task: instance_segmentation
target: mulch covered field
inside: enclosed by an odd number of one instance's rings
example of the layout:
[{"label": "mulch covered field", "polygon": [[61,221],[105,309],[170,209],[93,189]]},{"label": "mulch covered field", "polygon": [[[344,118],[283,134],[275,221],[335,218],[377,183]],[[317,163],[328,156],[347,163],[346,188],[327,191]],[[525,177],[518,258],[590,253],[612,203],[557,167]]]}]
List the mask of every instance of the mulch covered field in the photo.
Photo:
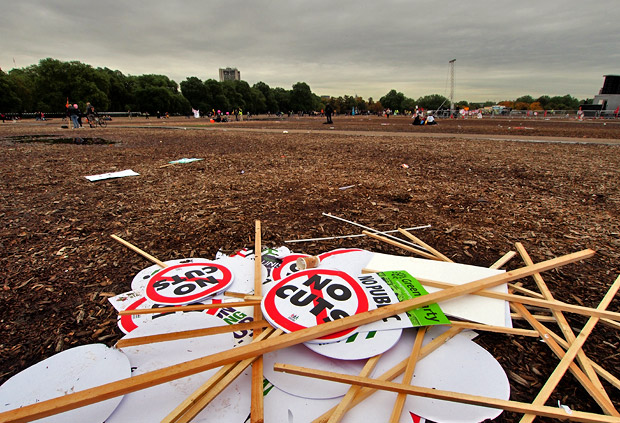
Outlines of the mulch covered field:
[{"label": "mulch covered field", "polygon": [[[324,125],[322,118],[298,117],[212,124],[203,119],[114,119],[106,129],[62,129],[60,120],[0,124],[0,218],[0,329],[0,383],[29,366],[60,351],[79,345],[101,342],[112,346],[122,335],[116,324],[117,314],[106,298],[128,290],[132,276],[152,264],[110,238],[114,233],[162,260],[189,257],[213,258],[218,250],[229,252],[253,245],[255,219],[262,220],[264,246],[281,246],[286,240],[360,233],[360,229],[321,215],[328,212],[382,231],[428,224],[432,226],[414,234],[457,262],[488,267],[521,241],[535,262],[592,247],[597,253],[592,259],[543,274],[556,299],[595,308],[620,272],[620,123],[609,121],[474,119],[440,122],[436,127],[412,127],[408,118],[337,117],[333,125]],[[476,339],[500,361],[510,378],[513,400],[531,402],[558,362],[544,342],[516,336],[482,334]],[[589,357],[620,378],[620,330],[599,322],[584,348]],[[342,247],[354,247],[407,256],[404,251],[368,238],[354,238],[286,245],[293,251],[314,254]],[[557,405],[558,400],[576,410],[600,412],[599,408],[571,374],[566,375],[547,404]],[[134,170],[141,175],[90,183],[84,176],[124,170]],[[576,334],[588,318],[566,313]],[[620,409],[620,392],[603,381],[616,407]],[[198,162],[165,166],[170,161],[186,157],[205,158]],[[496,421],[518,421],[519,415],[505,412]],[[524,266],[517,256],[506,265],[507,270]],[[615,299],[608,309],[620,312],[620,299]],[[536,290],[533,279],[523,279],[524,286]],[[571,143],[554,142],[572,136]],[[527,327],[525,323],[515,320],[515,326]],[[533,137],[537,142],[519,142]]]}]

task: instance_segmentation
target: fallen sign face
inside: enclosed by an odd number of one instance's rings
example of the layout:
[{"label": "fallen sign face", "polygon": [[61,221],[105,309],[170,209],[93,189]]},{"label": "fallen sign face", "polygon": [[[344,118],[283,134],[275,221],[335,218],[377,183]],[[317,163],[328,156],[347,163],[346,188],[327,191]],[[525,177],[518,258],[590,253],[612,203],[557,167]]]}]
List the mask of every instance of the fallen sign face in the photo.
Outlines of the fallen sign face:
[{"label": "fallen sign face", "polygon": [[[0,386],[0,411],[5,411],[57,397],[60,393],[69,393],[96,387],[102,384],[130,377],[131,371],[129,359],[121,352],[102,344],[90,344],[66,350],[36,364],[17,374]],[[117,397],[99,403],[53,416],[46,419],[46,423],[61,423],[73,421],[82,421],[86,422],[105,421],[113,412],[124,397]]]},{"label": "fallen sign face", "polygon": [[233,283],[233,273],[226,266],[213,262],[196,262],[173,265],[162,269],[150,278],[145,289],[145,296],[152,301],[161,304],[178,305],[201,300],[223,291]]},{"label": "fallen sign face", "polygon": [[[406,272],[387,272],[379,274],[354,277],[341,271],[322,268],[310,269],[295,273],[279,281],[266,285],[266,292],[262,304],[263,313],[270,323],[286,332],[292,332],[382,307],[426,294],[425,289]],[[421,308],[392,316],[381,321],[358,328],[353,328],[311,341],[312,342],[332,342],[348,338],[355,331],[365,332],[450,323],[436,304],[430,304]]]},{"label": "fallen sign face", "polygon": [[[343,272],[324,269],[311,269],[295,273],[277,282],[273,286],[264,288],[267,290],[261,305],[265,318],[276,327],[288,332],[292,332],[345,317],[364,312],[369,311],[369,302],[361,285],[355,278]],[[353,328],[348,330],[323,337],[321,341],[330,340],[334,341],[346,338],[355,330]]]},{"label": "fallen sign face", "polygon": [[138,176],[140,174],[130,169],[127,170],[116,172],[100,174],[96,175],[86,176],[85,178],[92,182],[108,179],[121,178],[131,176]]}]

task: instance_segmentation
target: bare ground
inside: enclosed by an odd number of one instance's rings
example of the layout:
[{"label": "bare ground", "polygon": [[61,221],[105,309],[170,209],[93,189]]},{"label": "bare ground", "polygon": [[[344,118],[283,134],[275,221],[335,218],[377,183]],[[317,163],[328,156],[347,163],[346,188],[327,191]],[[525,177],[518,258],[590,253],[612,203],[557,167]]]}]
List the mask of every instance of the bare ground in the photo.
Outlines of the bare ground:
[{"label": "bare ground", "polygon": [[[114,119],[106,129],[62,130],[60,121],[0,123],[1,208],[0,324],[2,328],[0,382],[29,366],[64,349],[97,341],[111,345],[123,335],[116,327],[116,314],[106,297],[126,291],[133,275],[150,263],[109,238],[116,233],[162,260],[193,256],[213,257],[218,249],[230,251],[253,245],[253,221],[262,220],[264,245],[281,246],[285,240],[356,233],[358,229],[322,216],[324,211],[382,230],[427,224],[433,226],[415,234],[457,262],[488,267],[521,241],[535,262],[587,248],[597,250],[595,258],[544,274],[544,278],[558,300],[595,307],[620,273],[620,153],[620,125],[610,121],[511,120],[497,119],[442,121],[435,127],[412,127],[408,118],[338,117],[330,127],[319,118],[266,119],[213,125],[201,120]],[[522,337],[482,334],[477,340],[499,360],[510,376],[513,400],[531,402],[558,361],[543,343]],[[599,323],[584,348],[588,356],[620,378],[620,331]],[[576,410],[601,412],[571,374],[566,376],[547,404],[556,405],[558,400]],[[364,238],[288,245],[295,251],[313,254],[340,247],[356,247],[394,254],[406,254],[397,248]],[[131,168],[141,176],[90,183],[84,176]],[[69,143],[35,142],[37,134],[68,138]],[[578,334],[587,318],[567,313],[570,324]],[[164,166],[169,161],[184,157],[198,157],[206,160],[182,165]],[[620,393],[603,381],[616,407],[620,408]],[[518,421],[518,415],[504,412],[497,422]],[[88,137],[100,137],[115,144],[89,144]],[[484,139],[483,135],[505,136],[516,141]],[[517,257],[506,265],[510,269],[524,265]],[[608,309],[620,312],[620,301],[616,298]],[[545,142],[517,142],[531,136]],[[534,281],[526,278],[523,285],[535,290]],[[562,138],[572,138],[573,143],[556,143]],[[86,141],[82,145],[72,142],[78,136]],[[574,143],[579,139],[603,144]]]}]

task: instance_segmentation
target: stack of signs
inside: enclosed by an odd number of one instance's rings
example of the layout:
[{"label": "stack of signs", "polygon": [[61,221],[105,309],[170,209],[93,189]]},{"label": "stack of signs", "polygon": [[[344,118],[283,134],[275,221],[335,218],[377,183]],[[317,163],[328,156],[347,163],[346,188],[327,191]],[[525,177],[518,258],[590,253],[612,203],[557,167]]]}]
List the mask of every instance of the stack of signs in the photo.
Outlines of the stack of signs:
[{"label": "stack of signs", "polygon": [[[215,260],[199,258],[190,258],[166,261],[167,268],[154,265],[140,271],[133,279],[131,285],[132,290],[108,299],[118,311],[127,310],[148,309],[195,304],[206,304],[238,301],[238,299],[223,296],[222,292],[226,290],[249,294],[253,292],[254,267],[253,261],[240,256],[233,257],[220,257]],[[122,315],[118,321],[119,328],[125,333],[129,333],[143,324],[162,316],[162,314],[144,314],[142,315]],[[234,316],[229,319],[229,324],[251,321],[251,317],[239,310],[224,308],[189,313],[218,314],[224,317],[230,315]]]},{"label": "stack of signs", "polygon": [[[287,248],[263,249],[261,256],[261,276],[264,296],[261,306],[265,318],[276,327],[289,332],[342,318],[426,294],[426,290],[414,277],[461,283],[495,274],[500,271],[426,260],[417,261],[355,249],[341,249],[319,254],[317,268],[301,270],[297,268],[297,259],[308,255],[291,253]],[[287,363],[348,374],[358,374],[367,358],[382,354],[372,377],[378,376],[410,355],[417,326],[433,326],[425,335],[425,344],[446,330],[447,315],[476,320],[508,323],[504,301],[493,300],[495,305],[479,311],[480,319],[467,303],[474,296],[467,296],[462,304],[454,302],[435,304],[264,355],[265,422],[312,421],[338,403],[349,385],[300,377],[273,371],[273,363]],[[156,265],[140,271],[133,279],[130,291],[109,299],[117,310],[146,309],[193,304],[224,303],[240,300],[225,295],[224,291],[252,294],[254,287],[254,251],[246,249],[229,256],[219,253],[215,260],[192,258],[166,261],[164,269]],[[413,379],[416,385],[505,399],[509,397],[508,379],[496,360],[472,340],[471,335],[464,331],[417,364]],[[251,332],[239,331],[234,333],[124,347],[118,350],[128,357],[134,376],[251,342]],[[253,307],[223,308],[200,311],[124,316],[117,322],[128,338],[252,321]],[[160,421],[209,377],[213,370],[126,395],[107,421]],[[475,422],[496,417],[500,410],[409,396],[400,422],[420,422],[425,418],[442,422]],[[250,413],[250,377],[247,369],[208,407],[195,418],[195,422],[224,421],[243,423]],[[342,422],[386,421],[397,394],[381,391],[353,409],[343,417]],[[0,403],[16,404],[6,389],[0,389]],[[23,405],[39,401],[41,396],[24,392]],[[31,380],[27,369],[13,378]],[[375,269],[376,273],[362,274],[365,268]],[[77,416],[74,421],[92,421]],[[61,388],[50,382],[51,389]]]}]

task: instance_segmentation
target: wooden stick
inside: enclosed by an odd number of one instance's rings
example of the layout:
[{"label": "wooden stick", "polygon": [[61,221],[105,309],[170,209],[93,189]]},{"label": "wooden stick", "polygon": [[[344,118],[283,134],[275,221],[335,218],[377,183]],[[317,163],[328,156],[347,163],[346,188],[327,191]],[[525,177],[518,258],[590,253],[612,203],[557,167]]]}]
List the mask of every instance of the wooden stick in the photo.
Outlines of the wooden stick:
[{"label": "wooden stick", "polygon": [[241,293],[230,291],[225,291],[224,294],[226,296],[236,298],[244,299],[249,295],[246,293]]},{"label": "wooden stick", "polygon": [[167,265],[153,256],[140,249],[132,244],[113,234],[111,237],[117,241],[122,244],[146,258],[156,264],[163,268],[167,267]]},{"label": "wooden stick", "polygon": [[[437,337],[421,349],[419,356],[419,360],[421,360],[425,357],[433,352],[455,336],[462,332],[462,329],[451,328]],[[409,359],[405,359],[400,362],[377,378],[375,379],[388,381],[394,379],[404,372]],[[346,408],[349,410],[369,397],[376,392],[376,389],[370,388],[362,388],[352,400],[350,405]],[[332,408],[311,422],[314,423],[326,423],[331,415],[336,409],[336,407],[332,407]]]},{"label": "wooden stick", "polygon": [[[362,388],[358,386],[351,386],[343,398],[333,412],[327,423],[338,423],[342,418],[349,408],[351,403],[355,397]],[[364,377],[368,377],[378,362],[382,354],[369,358],[358,376]]]},{"label": "wooden stick", "polygon": [[[604,318],[620,321],[620,313],[569,304],[555,300],[551,301],[518,295],[504,293],[500,292],[484,290],[480,290],[471,294],[480,296],[514,302],[526,305],[541,307],[547,309],[552,309],[564,311],[587,316],[596,316],[600,318]],[[458,285],[446,282],[437,281],[416,277],[417,280],[423,285],[438,288],[448,288],[458,286]],[[361,273],[378,273],[382,271],[376,270],[364,268]]]},{"label": "wooden stick", "polygon": [[382,234],[386,236],[384,237],[390,238],[402,244],[408,244],[413,247],[418,249],[422,249],[424,248],[410,242],[393,236],[386,232],[383,232],[367,226],[351,221],[345,219],[331,214],[326,213],[322,213],[322,215],[328,217],[345,222],[364,229],[367,231],[371,231],[376,234]]},{"label": "wooden stick", "polygon": [[337,332],[380,320],[409,310],[471,293],[480,290],[505,283],[534,274],[591,257],[595,252],[588,249],[529,266],[458,286],[365,312],[294,332],[285,334],[275,339],[266,339],[259,342],[237,347],[227,351],[211,355],[99,386],[12,410],[0,413],[0,421],[11,422],[25,422],[49,416],[166,382],[184,377],[227,364],[301,343]]},{"label": "wooden stick", "polygon": [[[535,318],[540,322],[550,322],[555,323],[555,319],[553,316],[541,315],[533,315],[534,319]],[[511,313],[510,315],[512,320],[524,320],[523,316],[522,316],[517,313]]]},{"label": "wooden stick", "polygon": [[615,328],[616,329],[620,329],[620,323],[616,321],[611,320],[606,318],[601,318],[601,322],[609,326],[611,326]]},{"label": "wooden stick", "polygon": [[[257,357],[252,365],[251,382],[251,423],[263,423],[264,417],[263,370],[263,355]],[[261,252],[262,248],[261,233],[261,224],[260,220],[255,220],[255,241],[254,284],[254,296],[262,296],[262,259]],[[254,307],[254,319],[262,319],[262,313],[260,303]],[[261,333],[259,331],[254,331],[255,336]]]},{"label": "wooden stick", "polygon": [[400,248],[412,253],[417,254],[425,258],[438,261],[442,260],[432,254],[427,253],[418,249],[410,247],[404,244],[397,241],[392,240],[383,236],[364,230],[362,233],[370,237]]},{"label": "wooden stick", "polygon": [[[205,407],[200,406],[207,392],[221,382],[228,374],[239,366],[245,364],[244,361],[249,361],[241,370],[242,371],[252,362],[251,358],[240,362],[231,363],[222,367],[221,369],[166,416],[162,421],[168,423],[179,422],[189,412],[195,416]],[[252,342],[257,342],[270,336],[274,332],[274,328],[268,328],[255,338]]]},{"label": "wooden stick", "polygon": [[[576,352],[577,359],[583,371],[589,378],[593,384],[600,392],[601,396],[607,399],[610,405],[611,401],[592,366],[590,361],[582,350],[579,348]],[[568,343],[576,343],[576,338],[571,327],[561,311],[555,310],[551,310],[556,322]],[[541,275],[538,273],[532,276],[538,288],[546,300],[554,301],[554,298]],[[534,263],[525,249],[522,243],[518,242],[515,245],[522,259],[526,265],[532,265]],[[539,392],[540,397],[545,397],[545,401],[550,396],[557,383],[555,385],[549,378],[548,384],[553,385],[550,392],[545,391],[547,385]],[[522,420],[533,422],[533,416],[527,416]],[[534,402],[535,403],[544,404],[544,399],[541,403],[538,396]],[[607,307],[599,307],[596,310],[603,310]],[[561,378],[564,373],[559,376]],[[597,317],[596,322],[599,322]]]},{"label": "wooden stick", "polygon": [[[512,302],[511,307],[526,318],[526,319],[540,334],[545,343],[561,361],[565,354],[564,350],[557,344],[548,332],[545,326],[532,317],[528,310],[523,305]],[[571,362],[569,368],[572,373],[602,409],[606,410],[607,409],[613,410],[613,406],[608,403],[607,399],[602,396],[597,388],[592,383],[585,373],[575,363]]]},{"label": "wooden stick", "polygon": [[[367,235],[361,234],[354,234],[350,235],[336,236],[316,238],[311,238],[291,240],[286,240],[283,242],[287,243],[310,242],[329,240],[348,238],[363,237]],[[406,230],[418,230],[432,227],[429,224],[421,226],[406,228]],[[398,232],[398,230],[390,230],[388,231],[384,231],[376,232],[379,234],[388,234]]]},{"label": "wooden stick", "polygon": [[246,295],[246,296],[242,298],[246,301],[262,301],[263,297],[260,295]]},{"label": "wooden stick", "polygon": [[262,328],[270,327],[269,323],[265,320],[264,320],[228,325],[219,326],[201,329],[189,330],[163,334],[138,337],[119,340],[116,344],[116,348],[120,348],[168,341],[198,337],[231,332],[244,331]]},{"label": "wooden stick", "polygon": [[[602,377],[606,380],[613,386],[620,391],[620,380],[595,362],[592,361],[592,365],[596,371],[598,375]],[[570,345],[560,336],[554,332],[549,329],[545,327],[546,330],[549,335],[552,336],[555,341],[566,350],[570,349]]]},{"label": "wooden stick", "polygon": [[403,384],[336,373],[285,364],[275,363],[274,370],[282,372],[337,382],[351,384],[394,392],[468,404],[505,410],[519,413],[530,412],[540,416],[590,423],[620,423],[620,418],[584,412],[574,411],[569,413],[557,407],[540,406],[514,401],[491,398],[455,392],[419,387]]},{"label": "wooden stick", "polygon": [[[613,312],[605,310],[599,310],[587,307],[574,305],[555,300],[551,301],[517,295],[485,290],[472,293],[475,295],[504,300],[516,303],[531,305],[541,307],[548,309],[565,311],[590,317],[595,316],[601,318],[606,317],[615,320],[620,320],[620,313]],[[434,281],[421,278],[415,278],[423,285],[439,288],[447,288],[459,286],[445,282]]]},{"label": "wooden stick", "polygon": [[516,254],[516,252],[512,251],[510,251],[507,253],[496,262],[489,267],[492,269],[498,269],[500,268],[513,258]]},{"label": "wooden stick", "polygon": [[423,241],[404,229],[398,228],[398,231],[405,236],[409,238],[409,239],[423,247],[431,253],[438,258],[443,261],[450,262],[454,262],[452,260],[435,249]]},{"label": "wooden stick", "polygon": [[[243,360],[226,375],[222,379],[214,388],[205,393],[204,397],[199,400],[179,421],[179,423],[189,423],[198,414],[245,370],[258,357],[250,357],[249,359]],[[283,330],[277,329],[270,335],[268,335],[268,338],[275,338],[283,334]]]},{"label": "wooden stick", "polygon": [[[414,371],[419,358],[419,354],[426,331],[426,327],[423,327],[418,329],[410,357],[409,357],[403,378],[402,383],[406,385],[409,385],[413,376]],[[403,393],[398,393],[389,422],[392,423],[399,423],[402,412],[407,395]]]},{"label": "wooden stick", "polygon": [[[549,397],[577,355],[581,351],[583,355],[582,360],[585,364],[590,362],[581,349],[586,341],[599,319],[595,317],[591,317],[584,326],[583,328],[563,357],[558,365],[536,397],[533,402],[534,405],[543,405]],[[605,309],[611,302],[620,288],[620,277],[618,277],[597,308],[598,309]],[[603,409],[607,414],[620,417],[620,413],[615,410],[614,406],[602,387],[597,391],[603,399],[608,400],[608,404]],[[535,415],[527,414],[521,419],[521,423],[530,423],[534,421]],[[590,381],[593,383],[595,388],[600,388],[595,383],[590,376]],[[596,382],[599,378],[595,375]],[[572,341],[566,339],[569,343]]]},{"label": "wooden stick", "polygon": [[204,310],[218,308],[255,306],[261,302],[260,300],[249,301],[207,304],[201,304],[182,306],[158,307],[159,308],[142,309],[124,310],[117,313],[120,315],[130,315],[151,314],[170,313],[182,311],[191,311]]},{"label": "wooden stick", "polygon": [[469,329],[489,332],[500,333],[510,335],[515,335],[531,337],[540,337],[539,333],[534,330],[530,330],[489,325],[471,322],[461,321],[456,321],[452,320],[450,326],[462,329]]},{"label": "wooden stick", "polygon": [[510,288],[516,292],[519,292],[535,298],[539,298],[544,299],[544,296],[541,294],[523,287],[516,284],[508,284]]}]

